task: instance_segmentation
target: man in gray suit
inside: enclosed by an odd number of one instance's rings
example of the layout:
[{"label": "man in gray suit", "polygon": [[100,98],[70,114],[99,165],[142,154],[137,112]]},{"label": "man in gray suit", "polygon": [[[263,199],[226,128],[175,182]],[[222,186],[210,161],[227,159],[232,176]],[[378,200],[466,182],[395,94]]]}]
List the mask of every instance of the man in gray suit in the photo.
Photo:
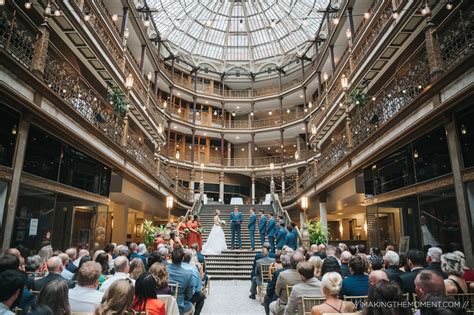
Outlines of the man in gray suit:
[{"label": "man in gray suit", "polygon": [[295,251],[291,258],[291,268],[279,274],[276,285],[275,292],[278,297],[278,299],[270,304],[270,310],[271,314],[282,315],[284,314],[285,309],[288,299],[286,288],[286,286],[293,286],[303,282],[301,277],[297,270],[297,266],[300,262],[304,261],[304,255],[299,251]]},{"label": "man in gray suit", "polygon": [[305,296],[310,297],[323,297],[321,289],[321,283],[318,279],[314,277],[314,267],[311,263],[302,261],[298,264],[297,269],[298,272],[301,276],[303,283],[297,284],[292,288],[291,293],[286,306],[284,314],[287,315],[291,315],[296,313],[296,310],[298,310],[298,314],[303,314],[303,310],[301,302],[301,297]]},{"label": "man in gray suit", "polygon": [[261,266],[266,264],[270,265],[271,263],[276,262],[274,258],[269,257],[269,253],[268,248],[264,247],[262,247],[262,258],[256,261],[255,269],[254,272],[255,276],[252,277],[251,282],[250,296],[249,297],[250,299],[254,299],[256,298],[257,290],[257,286],[261,284]]}]

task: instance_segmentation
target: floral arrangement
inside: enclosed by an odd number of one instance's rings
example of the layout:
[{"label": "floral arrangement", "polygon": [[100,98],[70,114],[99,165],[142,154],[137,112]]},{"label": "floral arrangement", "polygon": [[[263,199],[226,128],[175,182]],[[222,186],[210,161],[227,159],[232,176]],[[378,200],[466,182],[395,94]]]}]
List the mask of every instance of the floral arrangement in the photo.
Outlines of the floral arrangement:
[{"label": "floral arrangement", "polygon": [[189,233],[190,230],[187,228],[186,228],[183,230],[186,234]]},{"label": "floral arrangement", "polygon": [[226,221],[225,220],[221,220],[220,223],[220,224],[225,226],[226,225]]},{"label": "floral arrangement", "polygon": [[203,234],[205,231],[205,229],[203,228],[197,228],[197,232],[201,234]]}]

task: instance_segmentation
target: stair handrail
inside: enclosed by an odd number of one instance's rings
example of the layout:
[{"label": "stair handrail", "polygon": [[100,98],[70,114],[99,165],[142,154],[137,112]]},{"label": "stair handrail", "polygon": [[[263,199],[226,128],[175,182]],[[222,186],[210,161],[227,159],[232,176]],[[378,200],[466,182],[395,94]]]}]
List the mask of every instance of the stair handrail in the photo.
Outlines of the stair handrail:
[{"label": "stair handrail", "polygon": [[[291,222],[291,218],[288,213],[288,211],[283,208],[279,199],[280,198],[275,198],[274,194],[270,192],[272,203],[272,207],[274,211],[278,215],[283,215],[285,219],[285,221],[289,223]],[[298,238],[302,243],[303,238],[300,229],[296,226],[293,228],[296,229]]]}]

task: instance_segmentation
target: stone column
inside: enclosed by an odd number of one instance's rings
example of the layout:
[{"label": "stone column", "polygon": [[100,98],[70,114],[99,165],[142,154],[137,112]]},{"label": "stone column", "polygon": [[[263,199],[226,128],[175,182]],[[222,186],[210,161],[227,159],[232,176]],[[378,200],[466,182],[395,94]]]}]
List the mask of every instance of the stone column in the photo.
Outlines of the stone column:
[{"label": "stone column", "polygon": [[127,147],[127,142],[128,144],[127,138],[128,140],[129,126],[129,121],[128,114],[129,116],[128,110],[126,110],[124,120],[124,126],[122,136],[122,145],[124,148]]},{"label": "stone column", "polygon": [[336,69],[335,59],[334,52],[334,47],[333,45],[329,45],[329,49],[331,65],[332,75],[334,77]]},{"label": "stone column", "polygon": [[128,205],[123,203],[113,203],[113,222],[112,237],[112,241],[118,244],[126,244],[127,238],[128,213]]},{"label": "stone column", "polygon": [[192,134],[192,139],[191,156],[191,164],[194,164],[195,150],[195,128],[191,128]]},{"label": "stone column", "polygon": [[231,154],[231,143],[229,142],[227,143],[228,157],[227,166],[231,166],[232,155]]},{"label": "stone column", "polygon": [[159,179],[160,173],[161,164],[160,153],[160,149],[161,151],[160,145],[156,144],[155,143],[155,148],[154,155],[156,166],[156,174]]},{"label": "stone column", "polygon": [[251,143],[251,166],[255,166],[255,151],[256,153],[255,147],[256,149],[255,142],[255,133],[251,133],[252,138]]},{"label": "stone column", "polygon": [[170,144],[171,132],[171,119],[169,119],[168,122],[167,139],[166,138],[167,146],[167,152],[168,158],[172,159],[172,152],[173,152]]},{"label": "stone column", "polygon": [[146,45],[142,45],[141,48],[141,52],[139,68],[141,74],[143,75],[144,67],[145,56],[146,50]]},{"label": "stone column", "polygon": [[280,147],[281,149],[281,164],[285,163],[284,162],[284,130],[282,127],[280,130],[280,137],[281,143]]},{"label": "stone column", "polygon": [[345,116],[346,114],[345,122],[346,120],[345,132],[347,143],[347,150],[350,151],[351,151],[353,147],[352,138],[352,133],[351,129],[352,127],[351,123],[350,110],[350,104],[346,99],[346,111]]},{"label": "stone column", "polygon": [[458,211],[460,228],[461,228],[462,241],[467,264],[472,268],[474,265],[474,256],[471,242],[473,234],[470,224],[469,211],[469,206],[467,203],[467,198],[466,189],[462,179],[461,165],[462,161],[461,151],[459,147],[459,141],[456,130],[454,118],[451,116],[445,127],[446,127],[447,140],[451,165],[454,181],[454,186]]},{"label": "stone column", "polygon": [[15,214],[17,207],[18,198],[20,187],[20,182],[21,174],[23,169],[24,159],[29,131],[30,123],[27,119],[27,117],[23,117],[20,122],[17,134],[16,149],[13,165],[13,173],[10,185],[10,190],[7,201],[6,216],[3,227],[3,237],[2,248],[7,250],[11,245],[11,240],[15,218]]},{"label": "stone column", "polygon": [[252,205],[255,205],[256,198],[255,197],[256,190],[255,192],[256,187],[255,184],[256,176],[255,172],[252,172],[251,175],[251,201]]},{"label": "stone column", "polygon": [[248,162],[247,164],[250,168],[253,164],[252,163],[253,157],[252,142],[250,142],[252,141],[248,142]]},{"label": "stone column", "polygon": [[195,177],[195,172],[196,174],[194,167],[190,172],[190,179],[188,189],[189,189],[189,193],[191,197],[191,200],[193,200],[194,195]]},{"label": "stone column", "polygon": [[296,136],[296,148],[299,154],[300,153],[301,155],[301,147],[300,140],[300,136],[298,136],[300,135]]},{"label": "stone column", "polygon": [[299,176],[297,172],[295,182],[296,188],[295,186],[296,190],[296,193],[299,193]]},{"label": "stone column", "polygon": [[41,77],[43,76],[49,44],[49,39],[50,33],[48,21],[48,17],[45,17],[43,22],[38,28],[37,38],[34,45],[34,52],[32,58],[30,69],[36,76]]},{"label": "stone column", "polygon": [[221,133],[221,166],[224,166],[225,147],[224,134],[225,133]]},{"label": "stone column", "polygon": [[253,128],[254,126],[254,110],[255,102],[252,102],[251,105],[250,121],[250,127]]},{"label": "stone column", "polygon": [[225,181],[224,183],[225,176],[224,171],[221,171],[219,174],[219,198],[224,205],[224,187]]},{"label": "stone column", "polygon": [[122,39],[124,38],[124,34],[126,29],[128,25],[129,17],[129,9],[128,7],[124,7],[123,10],[123,15],[122,22],[121,26],[120,35]]},{"label": "stone column", "polygon": [[222,111],[221,122],[221,126],[223,130],[225,127],[225,103],[223,102],[221,102]]},{"label": "stone column", "polygon": [[432,19],[427,19],[427,24],[425,30],[425,42],[430,70],[430,74],[432,75],[434,79],[438,78],[443,72],[443,60],[441,55],[441,51],[438,39],[435,33],[436,30],[435,25],[431,20]]},{"label": "stone column", "polygon": [[325,229],[326,233],[326,239],[327,237],[327,217],[326,200],[326,196],[324,196],[320,195],[319,200],[320,216],[320,220],[321,226]]},{"label": "stone column", "polygon": [[348,12],[348,17],[349,25],[352,36],[350,40],[351,44],[354,37],[355,31],[355,29],[353,19],[353,8],[348,8],[347,14]]},{"label": "stone column", "polygon": [[281,187],[282,189],[281,196],[283,200],[285,196],[285,179],[286,173],[284,169],[282,169],[281,172]]},{"label": "stone column", "polygon": [[154,89],[153,92],[153,96],[156,100],[158,92],[158,85],[159,71],[155,71],[154,74],[154,81],[153,85]]}]

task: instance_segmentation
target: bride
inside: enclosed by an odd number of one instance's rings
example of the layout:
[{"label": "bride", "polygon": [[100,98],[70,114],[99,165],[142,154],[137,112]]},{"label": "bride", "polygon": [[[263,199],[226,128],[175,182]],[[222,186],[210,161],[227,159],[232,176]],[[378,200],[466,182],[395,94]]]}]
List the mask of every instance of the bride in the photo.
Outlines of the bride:
[{"label": "bride", "polygon": [[222,251],[227,249],[225,234],[221,226],[221,221],[219,217],[220,215],[220,210],[216,210],[216,214],[214,217],[214,224],[205,244],[203,246],[202,250],[202,254],[207,255],[216,255],[221,254]]}]

